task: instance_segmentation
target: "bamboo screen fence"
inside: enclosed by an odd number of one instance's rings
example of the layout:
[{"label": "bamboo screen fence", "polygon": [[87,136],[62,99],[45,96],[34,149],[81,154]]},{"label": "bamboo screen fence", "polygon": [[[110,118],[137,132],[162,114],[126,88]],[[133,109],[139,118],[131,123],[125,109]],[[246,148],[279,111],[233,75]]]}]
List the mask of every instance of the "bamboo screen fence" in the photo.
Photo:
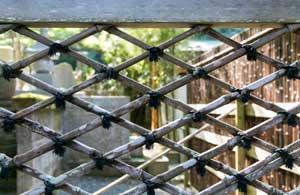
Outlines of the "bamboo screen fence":
[{"label": "bamboo screen fence", "polygon": [[[300,123],[296,114],[300,111],[300,106],[286,110],[251,94],[251,92],[262,87],[267,84],[282,77],[286,79],[300,79],[300,65],[296,61],[289,64],[284,63],[260,53],[255,49],[260,47],[285,33],[295,31],[300,28],[300,24],[291,24],[280,28],[264,31],[247,43],[241,44],[218,33],[208,26],[195,26],[183,33],[155,47],[149,45],[135,38],[113,26],[105,25],[94,25],[60,43],[56,43],[36,33],[25,26],[15,25],[1,25],[0,32],[12,30],[35,40],[49,47],[36,54],[9,65],[1,64],[2,76],[8,80],[16,77],[53,95],[52,97],[15,113],[1,108],[0,112],[2,126],[6,131],[10,131],[17,125],[29,127],[33,132],[49,138],[48,142],[23,154],[18,154],[11,158],[4,154],[0,156],[1,172],[1,177],[5,178],[9,169],[16,168],[21,171],[43,181],[45,184],[23,194],[51,194],[58,189],[63,190],[71,194],[91,194],[82,189],[69,183],[68,179],[86,174],[95,168],[101,169],[105,166],[110,166],[121,172],[142,181],[139,185],[121,194],[126,195],[140,194],[146,192],[150,195],[158,188],[171,194],[181,194],[186,195],[193,194],[169,182],[174,177],[194,167],[200,175],[204,176],[207,167],[217,170],[226,174],[226,178],[197,193],[198,194],[229,194],[237,189],[242,192],[246,192],[249,184],[269,194],[286,194],[284,192],[258,180],[262,176],[283,165],[292,168],[294,164],[300,165],[299,154],[300,139],[282,148],[277,147],[263,140],[256,137],[274,126],[285,122],[289,125],[296,126]],[[64,91],[58,89],[33,77],[22,72],[22,69],[34,62],[48,55],[52,55],[58,52],[62,52],[95,69],[97,73],[91,78]],[[72,50],[71,45],[93,34],[104,30],[143,48],[145,52],[114,67],[110,67],[87,58]],[[165,49],[184,39],[196,33],[205,33],[233,47],[204,66],[195,67],[168,54]],[[83,100],[73,94],[105,79],[115,79],[139,91],[144,95],[125,105],[111,112]],[[42,125],[35,121],[28,119],[28,115],[51,104],[63,109],[66,101],[76,105],[89,112],[95,113],[98,118],[63,135],[54,130]],[[151,149],[156,142],[164,146],[187,156],[188,160],[165,172],[155,176],[151,175],[143,170],[129,165],[118,158],[144,145],[147,149]],[[203,122],[227,130],[233,136],[227,142],[200,153],[196,152],[163,136],[183,126]],[[148,57],[154,64],[161,58],[187,70],[189,74],[183,76],[156,90],[143,85],[123,75],[121,71]],[[244,131],[211,116],[210,112],[237,99],[244,103],[250,101],[276,113],[278,115]],[[249,61],[260,60],[276,68],[274,72],[251,83],[245,87],[239,89],[209,73],[244,55],[246,55]],[[23,163],[52,150],[57,154],[63,155],[66,146],[89,156],[92,160],[56,177],[50,176]],[[105,154],[76,140],[80,136],[100,126],[109,129],[112,122],[138,133],[140,137]],[[227,90],[228,93],[210,102],[202,109],[196,110],[188,105],[167,96],[168,93],[197,79],[205,79]],[[155,110],[161,102],[187,113],[183,117],[151,131],[120,117],[121,116],[147,103]],[[238,171],[214,159],[218,155],[237,146],[249,150],[254,145],[272,154],[266,158],[253,164],[242,170]],[[294,189],[288,194],[300,194],[299,189]]]}]

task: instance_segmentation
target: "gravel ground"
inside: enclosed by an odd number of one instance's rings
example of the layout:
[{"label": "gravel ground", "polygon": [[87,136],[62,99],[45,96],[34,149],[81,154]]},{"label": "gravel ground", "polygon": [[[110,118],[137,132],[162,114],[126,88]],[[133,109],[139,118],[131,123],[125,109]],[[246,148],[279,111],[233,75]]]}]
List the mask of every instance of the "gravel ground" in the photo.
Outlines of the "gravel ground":
[{"label": "gravel ground", "polygon": [[[75,178],[71,180],[70,179],[70,183],[82,188],[83,189],[87,191],[92,193],[115,180],[116,179],[118,178],[113,177],[102,177],[96,176],[98,177],[88,176],[83,176],[85,177]],[[141,183],[142,182],[135,180],[129,179],[124,182],[118,185],[112,189],[107,192],[106,192],[102,195],[118,195],[118,194],[127,190]],[[167,195],[168,193],[163,192],[159,190],[156,190],[156,195]],[[67,193],[62,192],[58,194],[61,195],[66,195]]]}]

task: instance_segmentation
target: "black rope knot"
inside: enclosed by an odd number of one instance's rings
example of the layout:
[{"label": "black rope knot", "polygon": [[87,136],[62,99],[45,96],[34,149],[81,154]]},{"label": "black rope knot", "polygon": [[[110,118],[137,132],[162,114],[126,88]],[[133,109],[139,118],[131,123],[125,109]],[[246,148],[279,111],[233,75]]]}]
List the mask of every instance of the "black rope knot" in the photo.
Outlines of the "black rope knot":
[{"label": "black rope knot", "polygon": [[247,56],[247,60],[252,61],[256,61],[257,59],[257,52],[256,48],[250,45],[245,45],[241,47],[244,48],[246,51]]},{"label": "black rope knot", "polygon": [[157,109],[160,105],[160,99],[162,95],[158,92],[154,91],[153,91],[146,93],[150,96],[149,105],[149,106],[154,108]]},{"label": "black rope knot", "polygon": [[5,116],[3,121],[2,122],[2,127],[5,132],[10,132],[15,129],[15,127],[16,121],[9,116]]},{"label": "black rope knot", "polygon": [[64,110],[66,108],[66,104],[65,100],[67,100],[71,98],[71,96],[67,96],[59,92],[58,92],[54,94],[55,98],[55,104],[56,108]]},{"label": "black rope knot", "polygon": [[291,113],[283,111],[279,112],[278,113],[278,114],[282,114],[285,115],[285,119],[288,125],[293,126],[291,127],[296,127],[297,125],[296,114]]},{"label": "black rope knot", "polygon": [[235,176],[237,180],[237,185],[238,183],[237,187],[240,192],[247,193],[247,186],[249,182],[249,180],[245,178],[246,177],[240,174],[235,174],[237,175],[233,175]]},{"label": "black rope knot", "polygon": [[147,195],[155,195],[155,189],[159,188],[160,184],[152,181],[148,179],[144,180],[143,181],[146,186],[147,190]]},{"label": "black rope knot", "polygon": [[236,135],[240,136],[240,139],[238,145],[242,147],[246,150],[250,150],[252,146],[251,141],[252,143],[253,138],[246,135],[244,135],[240,134],[240,132]]},{"label": "black rope knot", "polygon": [[205,166],[207,165],[208,161],[207,159],[200,159],[196,158],[197,162],[195,166],[196,166],[196,170],[199,175],[203,177],[205,175],[206,171]]},{"label": "black rope knot", "polygon": [[44,191],[45,189],[45,195],[53,195],[53,192],[56,188],[55,184],[54,184],[49,181],[45,181],[44,183],[45,187]]},{"label": "black rope knot", "polygon": [[203,78],[207,78],[208,73],[207,72],[204,68],[200,67],[195,70],[191,72],[192,76],[196,79]]},{"label": "black rope knot", "polygon": [[51,56],[55,55],[57,52],[65,53],[69,51],[69,48],[66,46],[64,46],[59,43],[54,43],[50,45],[49,48],[48,55]]},{"label": "black rope knot", "polygon": [[99,73],[103,73],[104,74],[106,79],[116,79],[118,75],[118,72],[112,67],[103,67],[99,72]]},{"label": "black rope knot", "polygon": [[163,50],[158,47],[153,47],[149,49],[148,48],[149,54],[149,61],[152,62],[158,62],[160,58],[159,57],[159,56],[163,55]]},{"label": "black rope knot", "polygon": [[114,120],[114,116],[111,115],[107,113],[106,113],[102,115],[102,127],[106,129],[109,129],[112,125],[111,126],[111,121]]},{"label": "black rope knot", "polygon": [[245,88],[243,89],[232,89],[231,92],[238,92],[239,94],[239,95],[238,99],[243,103],[247,103],[251,98],[251,93],[250,93],[251,91]]},{"label": "black rope knot", "polygon": [[299,77],[300,71],[298,67],[292,66],[283,66],[282,68],[286,70],[285,74],[288,78],[289,79],[299,79]]},{"label": "black rope knot", "polygon": [[63,157],[64,153],[65,155],[66,148],[64,146],[66,145],[65,141],[60,138],[56,136],[54,137],[51,138],[51,139],[54,143],[54,149],[53,151],[57,156],[62,157]]},{"label": "black rope knot", "polygon": [[98,156],[93,159],[95,163],[95,167],[100,170],[103,170],[104,165],[110,165],[113,161],[112,159],[108,159],[102,156]]},{"label": "black rope knot", "polygon": [[153,144],[155,143],[157,139],[155,134],[151,133],[145,133],[147,134],[143,134],[143,136],[145,139],[145,145],[146,149],[150,150],[151,149],[153,148]]},{"label": "black rope knot", "polygon": [[11,78],[17,78],[15,77],[23,71],[18,70],[14,70],[10,65],[6,64],[2,64],[1,67],[2,65],[2,74],[3,78],[7,80],[8,81],[10,81]]},{"label": "black rope knot", "polygon": [[202,122],[204,120],[205,116],[205,114],[201,112],[197,111],[199,112],[194,112],[192,116],[192,120],[195,122]]},{"label": "black rope knot", "polygon": [[292,155],[287,152],[287,150],[281,148],[274,151],[277,153],[278,153],[283,160],[284,163],[287,168],[292,169],[293,167],[293,163],[295,159],[294,159]]}]

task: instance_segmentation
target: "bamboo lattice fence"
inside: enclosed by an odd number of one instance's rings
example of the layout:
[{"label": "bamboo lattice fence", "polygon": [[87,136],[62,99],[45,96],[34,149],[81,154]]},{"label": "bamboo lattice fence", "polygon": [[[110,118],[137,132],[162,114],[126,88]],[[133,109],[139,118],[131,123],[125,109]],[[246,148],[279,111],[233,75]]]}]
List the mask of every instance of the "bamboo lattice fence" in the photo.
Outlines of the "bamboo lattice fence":
[{"label": "bamboo lattice fence", "polygon": [[[213,75],[232,84],[233,85],[240,88],[262,77],[267,76],[276,69],[263,61],[249,62],[244,56],[238,59],[229,63],[225,66],[215,71]],[[295,102],[300,102],[299,80],[292,80],[281,78],[263,87],[258,89],[252,93],[265,100],[270,101],[284,105],[283,101],[288,106]],[[300,37],[295,33],[287,33],[276,38],[260,48],[259,51],[273,58],[288,64],[299,59],[299,51]],[[226,94],[226,90],[203,80],[197,80],[189,84],[189,104],[207,103],[215,99],[221,94]],[[299,133],[297,128],[286,125],[277,125],[272,128],[258,136],[258,137],[279,147],[283,147],[299,139]],[[277,169],[261,178],[261,180],[285,191],[288,191],[300,185],[300,179],[299,174],[296,170],[290,171],[281,170]],[[201,65],[205,64],[207,59],[212,58],[225,50],[229,49],[229,45],[223,44],[191,61],[192,64]],[[236,41],[241,41],[254,38],[259,34],[270,29],[250,28],[232,37]],[[264,116],[260,115],[258,119],[252,115],[246,117],[246,129],[258,124],[269,118],[267,112]],[[215,145],[198,139],[194,139],[191,143],[191,147],[198,151],[206,150]],[[235,166],[235,159],[234,152],[229,152],[217,157],[223,162],[227,162],[228,165]],[[209,183],[201,182],[195,172],[192,176],[192,183],[199,189],[205,188]],[[228,136],[228,132],[216,128],[212,128],[208,130],[220,135]],[[211,182],[215,182],[219,180],[216,176],[212,175],[206,178]],[[225,121],[231,124],[235,123],[232,117],[227,117]],[[249,163],[257,161],[251,155],[247,155]],[[209,85],[210,91],[205,90]]]},{"label": "bamboo lattice fence", "polygon": [[[36,54],[9,65],[1,64],[2,76],[8,80],[16,77],[53,95],[52,97],[15,113],[1,108],[0,113],[2,127],[7,131],[11,130],[17,125],[28,127],[34,132],[48,138],[48,142],[25,153],[10,157],[2,153],[0,157],[1,171],[1,177],[5,177],[9,169],[16,168],[21,171],[43,181],[43,185],[26,192],[23,194],[49,194],[58,189],[63,190],[71,194],[90,194],[90,193],[67,182],[72,177],[77,177],[86,174],[95,168],[101,169],[105,166],[110,166],[121,172],[141,181],[139,185],[121,194],[134,195],[146,192],[150,195],[155,193],[155,189],[159,188],[171,194],[177,195],[181,194],[186,195],[193,194],[169,182],[173,178],[182,173],[195,167],[200,175],[205,175],[205,169],[208,167],[224,173],[227,177],[197,193],[198,195],[209,194],[227,194],[237,189],[242,192],[246,192],[248,184],[269,194],[286,194],[283,191],[258,180],[262,176],[283,165],[291,169],[294,165],[300,165],[300,139],[282,148],[280,148],[256,137],[274,126],[285,122],[289,125],[296,127],[299,123],[299,119],[296,115],[300,110],[300,106],[287,110],[253,95],[252,92],[271,82],[281,78],[290,79],[300,79],[300,64],[296,61],[288,64],[272,58],[255,50],[285,33],[296,31],[300,28],[300,24],[292,24],[263,32],[250,41],[242,44],[226,37],[207,26],[196,25],[183,33],[155,47],[149,45],[110,25],[94,25],[60,43],[56,43],[22,25],[6,25],[0,26],[1,33],[11,30],[33,39],[49,47]],[[64,91],[60,90],[21,71],[34,62],[48,55],[52,55],[58,52],[62,52],[95,69],[97,73],[91,78]],[[71,45],[99,31],[106,31],[130,42],[142,48],[145,52],[118,65],[111,67],[89,59],[71,49]],[[216,57],[204,66],[194,66],[170,55],[165,50],[176,43],[196,33],[205,33],[231,46],[231,50],[220,57]],[[156,142],[164,146],[187,156],[188,160],[166,172],[153,176],[141,169],[129,165],[118,158],[136,149],[145,146],[150,150]],[[106,79],[114,79],[143,93],[144,95],[125,105],[111,112],[78,97],[73,94]],[[26,117],[31,114],[52,104],[63,110],[66,101],[76,105],[89,112],[95,113],[99,117],[63,135]],[[164,137],[168,133],[182,126],[204,122],[228,131],[232,136],[227,142],[200,153]],[[123,75],[121,71],[147,58],[154,63],[161,58],[187,70],[189,74],[183,76],[156,90],[143,85]],[[237,99],[244,103],[250,101],[276,113],[277,115],[255,126],[243,131],[212,116],[210,112]],[[225,81],[211,75],[210,73],[237,59],[246,54],[249,61],[259,60],[266,63],[275,68],[275,71],[241,88],[237,88]],[[141,135],[136,140],[116,148],[105,154],[76,140],[80,136],[100,126],[109,129],[112,122],[124,127]],[[225,89],[227,93],[210,102],[202,109],[196,110],[186,104],[168,97],[168,93],[197,79],[205,79]],[[24,163],[52,150],[57,154],[62,155],[67,147],[87,155],[92,159],[71,170],[56,177],[46,174]],[[151,131],[120,117],[121,116],[147,103],[155,110],[161,102],[185,112],[185,116]],[[227,165],[213,158],[239,145],[247,150],[255,145],[272,154],[266,158],[253,164],[242,170],[238,171]],[[298,194],[300,189],[294,189],[288,194]]]}]

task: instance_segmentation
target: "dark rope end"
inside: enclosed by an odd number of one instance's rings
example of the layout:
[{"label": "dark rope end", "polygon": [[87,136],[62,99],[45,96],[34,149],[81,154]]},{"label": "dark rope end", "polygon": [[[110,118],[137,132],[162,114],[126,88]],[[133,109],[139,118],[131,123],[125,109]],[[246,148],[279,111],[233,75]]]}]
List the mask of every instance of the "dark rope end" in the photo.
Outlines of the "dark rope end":
[{"label": "dark rope end", "polygon": [[160,99],[162,95],[158,92],[154,91],[150,92],[148,92],[149,96],[150,96],[149,105],[149,106],[154,108],[156,109],[161,105],[160,103]]},{"label": "dark rope end", "polygon": [[14,70],[10,65],[6,64],[2,64],[1,67],[2,65],[2,74],[3,78],[7,80],[8,81],[10,81],[11,78],[16,78],[16,75],[20,74],[23,71],[18,70]]},{"label": "dark rope end", "polygon": [[106,113],[102,115],[102,127],[106,129],[108,129],[112,126],[111,121],[115,118],[113,116],[107,113]]},{"label": "dark rope end", "polygon": [[112,163],[112,160],[110,160],[102,156],[96,156],[98,157],[94,157],[95,167],[99,170],[103,170],[104,165],[108,165]]},{"label": "dark rope end", "polygon": [[244,48],[246,51],[247,56],[247,60],[251,61],[255,61],[257,60],[257,56],[258,54],[256,48],[250,45],[245,45],[241,47]]},{"label": "dark rope end", "polygon": [[114,68],[110,67],[103,67],[99,72],[99,73],[103,73],[104,74],[106,79],[116,79],[118,75],[118,73]]},{"label": "dark rope end", "polygon": [[158,57],[162,55],[163,55],[163,50],[158,47],[153,47],[147,50],[149,50],[149,61],[152,62],[158,62],[160,58]]},{"label": "dark rope end", "polygon": [[237,187],[240,192],[247,193],[247,186],[249,182],[249,180],[247,180],[244,176],[240,174],[236,174],[235,176],[238,181],[237,182],[238,186],[237,184]]},{"label": "dark rope end", "polygon": [[58,137],[53,137],[52,140],[54,143],[54,149],[53,151],[57,156],[62,157],[64,156],[66,150],[65,146],[64,148],[65,142],[63,140]]},{"label": "dark rope end", "polygon": [[297,116],[295,114],[284,111],[280,112],[278,112],[278,114],[282,114],[285,115],[285,120],[287,123],[289,125],[293,127],[296,127],[297,125],[297,119],[296,121]]},{"label": "dark rope end", "polygon": [[238,134],[241,138],[238,145],[242,147],[246,150],[250,150],[252,146],[252,138],[245,135],[242,135]]},{"label": "dark rope end", "polygon": [[152,133],[148,133],[143,135],[145,138],[145,147],[148,151],[149,150],[153,148],[153,145],[156,141],[156,135]]},{"label": "dark rope end", "polygon": [[292,155],[288,153],[285,149],[280,148],[280,149],[275,150],[276,154],[277,152],[283,160],[284,163],[287,168],[292,169],[293,167],[293,163],[295,159],[294,159]]},{"label": "dark rope end", "polygon": [[192,76],[196,79],[203,78],[207,78],[208,73],[207,72],[204,68],[200,67],[198,68],[192,72]]},{"label": "dark rope end", "polygon": [[202,122],[205,117],[205,115],[201,112],[195,112],[194,114],[193,112],[192,120],[195,122]]},{"label": "dark rope end", "polygon": [[288,79],[299,79],[299,73],[300,71],[298,67],[292,66],[283,66],[282,68],[286,70],[285,75],[286,75]]},{"label": "dark rope end", "polygon": [[53,191],[54,191],[56,187],[54,183],[53,185],[50,181],[45,181],[44,183],[45,187],[44,191],[45,189],[45,195],[53,195]]},{"label": "dark rope end", "polygon": [[65,53],[69,51],[69,48],[66,46],[64,46],[59,43],[54,43],[50,45],[48,53],[49,56],[53,56],[54,55],[58,52],[60,52]]},{"label": "dark rope end", "polygon": [[146,186],[147,190],[147,195],[155,195],[155,188],[156,190],[159,186],[159,184],[150,180],[147,179],[143,181]]},{"label": "dark rope end", "polygon": [[5,132],[10,132],[15,129],[15,119],[14,121],[11,117],[7,116],[6,116],[3,121],[2,127]]},{"label": "dark rope end", "polygon": [[196,170],[199,175],[203,177],[204,176],[205,176],[206,171],[205,166],[207,165],[208,161],[204,159],[196,159],[197,161],[196,166]]},{"label": "dark rope end", "polygon": [[66,108],[66,103],[65,101],[66,97],[61,93],[56,93],[55,96],[55,104],[56,108],[63,110]]}]

